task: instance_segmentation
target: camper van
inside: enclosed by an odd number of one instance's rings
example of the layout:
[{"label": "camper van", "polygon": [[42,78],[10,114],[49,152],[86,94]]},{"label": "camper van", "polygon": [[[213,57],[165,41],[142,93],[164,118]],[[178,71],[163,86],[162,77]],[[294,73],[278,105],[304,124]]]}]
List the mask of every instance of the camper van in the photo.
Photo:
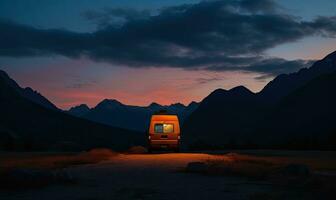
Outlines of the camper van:
[{"label": "camper van", "polygon": [[158,113],[151,116],[151,119],[149,127],[148,142],[148,151],[151,152],[154,150],[162,149],[173,150],[178,153],[180,146],[180,130],[179,121],[177,115],[174,115]]}]

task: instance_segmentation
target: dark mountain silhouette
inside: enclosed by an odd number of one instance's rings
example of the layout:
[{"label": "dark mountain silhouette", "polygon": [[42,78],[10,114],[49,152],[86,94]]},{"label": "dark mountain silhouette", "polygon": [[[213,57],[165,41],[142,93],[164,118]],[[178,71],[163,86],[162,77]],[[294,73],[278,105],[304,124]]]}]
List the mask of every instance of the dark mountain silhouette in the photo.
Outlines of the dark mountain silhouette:
[{"label": "dark mountain silhouette", "polygon": [[69,109],[68,113],[78,117],[80,117],[86,114],[90,111],[90,109],[86,104],[83,104],[76,106]]},{"label": "dark mountain silhouette", "polygon": [[182,119],[182,125],[187,117],[188,118],[198,107],[199,105],[200,104],[194,101],[192,101],[184,110],[182,114],[183,114]]},{"label": "dark mountain silhouette", "polygon": [[101,123],[112,126],[117,127],[145,132],[147,128],[151,115],[155,112],[161,110],[165,110],[173,114],[177,114],[179,117],[181,122],[197,108],[198,104],[199,103],[193,102],[186,106],[179,103],[168,105],[170,106],[164,106],[153,102],[148,106],[138,106],[126,105],[114,99],[105,99],[93,108],[88,110],[87,106],[82,105],[72,108],[68,111],[70,114]]},{"label": "dark mountain silhouette", "polygon": [[[274,139],[270,144],[271,139],[279,138],[283,138],[278,145],[288,144],[290,139],[297,141],[307,140],[308,137],[302,137],[309,135],[313,138],[323,138],[316,135],[322,133],[325,137],[332,127],[326,125],[332,121],[332,115],[323,115],[324,121],[318,121],[318,117],[323,112],[328,112],[328,107],[332,107],[329,96],[312,91],[312,89],[306,89],[305,95],[312,99],[306,100],[309,105],[305,104],[304,100],[297,97],[304,94],[298,93],[308,86],[311,82],[329,75],[336,71],[336,51],[323,59],[313,64],[313,66],[307,69],[302,69],[298,72],[287,75],[280,75],[272,81],[260,92],[256,94],[241,86],[232,89],[228,91],[220,89],[214,91],[200,103],[199,107],[188,117],[183,127],[185,142],[192,147],[209,148],[209,146],[216,147],[240,147],[244,146],[273,144],[269,148],[275,147]],[[330,85],[315,84],[316,90],[324,91],[330,88],[329,93],[334,92],[332,83],[329,79]],[[296,122],[302,119],[307,119],[309,124],[304,124],[302,120],[297,124]],[[319,103],[325,102],[323,106],[313,104],[314,100]],[[304,135],[295,135],[298,137],[288,137],[296,133],[300,132]],[[291,100],[292,104],[286,103],[291,96]],[[285,107],[284,105],[291,105],[291,107]],[[312,110],[316,110],[313,112],[308,112]],[[327,130],[322,127],[328,127]],[[320,97],[314,96],[315,95],[320,95]],[[313,123],[315,119],[317,123]]]},{"label": "dark mountain silhouette", "polygon": [[[256,132],[263,139],[265,143],[269,143],[281,145],[286,144],[294,146],[295,145],[299,145],[304,147],[319,146],[323,149],[332,149],[336,144],[336,119],[335,115],[336,111],[336,72],[329,74],[325,74],[309,82],[304,86],[296,90],[284,98],[280,102],[265,118],[263,126],[259,127]],[[271,135],[266,133],[274,133]]]},{"label": "dark mountain silhouette", "polygon": [[13,144],[21,143],[18,148],[24,150],[43,150],[48,149],[54,145],[65,143],[75,144],[83,149],[98,147],[110,147],[116,149],[123,149],[135,144],[142,144],[145,136],[138,132],[130,131],[119,128],[115,128],[78,118],[56,110],[46,108],[38,104],[23,96],[21,92],[17,89],[18,85],[3,72],[0,78],[0,129],[1,139],[7,139],[6,144],[1,144],[3,149],[5,147],[12,149],[17,147]]},{"label": "dark mountain silhouette", "polygon": [[286,96],[291,92],[303,86],[311,80],[321,75],[330,73],[336,70],[336,51],[327,56],[323,59],[314,63],[310,68],[304,68],[295,73],[287,74],[283,74],[278,76],[273,80],[268,83],[259,94],[260,98],[266,103],[276,103],[282,98]]},{"label": "dark mountain silhouette", "polygon": [[0,77],[8,86],[12,87],[12,89],[16,90],[19,94],[33,102],[34,102],[46,108],[57,110],[58,110],[58,108],[46,98],[36,91],[29,87],[25,88],[21,88],[16,82],[9,77],[7,73],[1,70],[0,71]]},{"label": "dark mountain silhouette", "polygon": [[[171,113],[178,114],[182,122],[186,119],[182,129],[182,134],[183,143],[193,147],[207,148],[211,147],[230,148],[259,148],[322,149],[335,149],[336,139],[336,119],[334,115],[336,108],[336,51],[323,59],[314,63],[312,67],[287,75],[280,75],[268,84],[258,93],[254,93],[242,86],[236,87],[229,90],[217,89],[204,99],[200,104],[193,102],[187,106],[180,104],[175,104],[164,106],[154,103],[144,107],[125,105],[116,100],[105,99],[93,108],[83,105],[72,108],[68,112],[83,119],[72,116],[60,111],[43,96],[29,88],[23,89],[4,72],[0,71],[0,147],[11,148],[16,141],[20,141],[25,149],[46,149],[53,145],[66,142],[79,145],[83,148],[99,147],[103,146],[118,149],[126,148],[135,144],[143,144],[145,140],[144,132],[150,117],[153,112],[164,109]],[[141,132],[129,131],[111,126],[130,128]]]},{"label": "dark mountain silhouette", "polygon": [[27,87],[22,90],[22,95],[32,101],[38,104],[43,106],[43,107],[51,109],[58,110],[58,108],[46,98],[36,91],[29,87]]},{"label": "dark mountain silhouette", "polygon": [[255,123],[257,123],[262,114],[265,109],[262,103],[259,102],[257,95],[252,92],[243,86],[239,86],[230,90],[217,89],[204,99],[196,110],[187,119],[183,128],[184,133],[183,138],[185,142],[190,144],[199,143],[204,143],[219,146],[224,142],[228,142],[235,141],[251,131]]}]

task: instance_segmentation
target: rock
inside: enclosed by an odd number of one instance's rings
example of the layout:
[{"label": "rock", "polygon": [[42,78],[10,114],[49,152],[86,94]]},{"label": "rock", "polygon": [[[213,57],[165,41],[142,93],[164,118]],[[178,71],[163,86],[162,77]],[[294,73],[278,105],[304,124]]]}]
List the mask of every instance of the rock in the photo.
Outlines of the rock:
[{"label": "rock", "polygon": [[206,172],[208,167],[207,166],[205,163],[201,162],[191,162],[187,164],[186,170],[187,172],[198,173],[204,173]]},{"label": "rock", "polygon": [[290,164],[283,168],[282,173],[285,175],[297,177],[299,176],[302,177],[306,177],[311,175],[311,170],[307,165],[301,164]]},{"label": "rock", "polygon": [[148,152],[147,149],[142,146],[134,146],[130,148],[127,152],[131,154],[144,154]]},{"label": "rock", "polygon": [[119,154],[115,152],[110,149],[106,148],[97,148],[95,149],[91,149],[90,151],[81,153],[81,156],[87,157],[91,157],[95,159],[101,160],[105,160],[117,155]]}]

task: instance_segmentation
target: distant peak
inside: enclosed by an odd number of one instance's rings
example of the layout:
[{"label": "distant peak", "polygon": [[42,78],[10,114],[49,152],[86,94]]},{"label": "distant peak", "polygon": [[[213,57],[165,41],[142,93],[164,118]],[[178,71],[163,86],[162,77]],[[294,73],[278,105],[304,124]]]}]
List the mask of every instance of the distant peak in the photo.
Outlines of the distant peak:
[{"label": "distant peak", "polygon": [[74,108],[79,108],[90,109],[88,105],[86,104],[81,104],[73,107]]},{"label": "distant peak", "polygon": [[24,88],[25,91],[28,91],[33,93],[40,94],[38,92],[29,87]]},{"label": "distant peak", "polygon": [[173,107],[186,107],[184,104],[180,103],[174,103],[169,106]]},{"label": "distant peak", "polygon": [[228,92],[227,91],[227,90],[220,88],[219,88],[215,90],[210,94],[220,94]]},{"label": "distant peak", "polygon": [[89,110],[91,109],[87,106],[89,105],[83,104],[79,104],[81,105],[77,105],[70,108],[69,111],[74,110],[79,110],[77,109],[84,110]]},{"label": "distant peak", "polygon": [[0,71],[0,78],[7,80],[5,81],[12,80],[10,77],[5,71],[1,70]]},{"label": "distant peak", "polygon": [[253,95],[254,93],[250,91],[250,90],[243,86],[237,86],[239,87],[235,87],[229,90],[219,89],[217,89],[210,94],[206,99],[217,99],[228,98],[232,98],[245,97]]},{"label": "distant peak", "polygon": [[17,90],[23,89],[15,82],[12,78],[11,80],[11,77],[7,74],[8,73],[2,70],[0,70],[0,79],[4,81],[7,85]]},{"label": "distant peak", "polygon": [[249,93],[253,93],[253,92],[249,90],[249,89],[244,86],[239,86],[235,87],[229,90],[229,92],[240,93],[238,94]]},{"label": "distant peak", "polygon": [[9,77],[9,76],[5,71],[1,70],[0,71],[0,76],[3,77]]},{"label": "distant peak", "polygon": [[161,107],[161,105],[155,102],[153,102],[147,107]]},{"label": "distant peak", "polygon": [[324,59],[329,59],[336,60],[336,51],[333,52],[327,55]]},{"label": "distant peak", "polygon": [[190,102],[187,106],[187,107],[195,105],[198,105],[199,103],[195,101]]},{"label": "distant peak", "polygon": [[68,112],[73,115],[76,116],[82,116],[89,112],[90,110],[90,108],[85,104],[81,104],[76,106],[75,106],[69,109]]},{"label": "distant peak", "polygon": [[104,99],[101,103],[115,104],[122,104],[122,103],[115,99]]},{"label": "distant peak", "polygon": [[206,98],[207,99],[217,99],[217,98],[222,96],[227,95],[228,91],[224,89],[218,88],[220,89],[217,89],[210,93]]},{"label": "distant peak", "polygon": [[96,107],[100,107],[109,108],[115,107],[123,105],[123,104],[115,99],[105,99],[99,103]]}]

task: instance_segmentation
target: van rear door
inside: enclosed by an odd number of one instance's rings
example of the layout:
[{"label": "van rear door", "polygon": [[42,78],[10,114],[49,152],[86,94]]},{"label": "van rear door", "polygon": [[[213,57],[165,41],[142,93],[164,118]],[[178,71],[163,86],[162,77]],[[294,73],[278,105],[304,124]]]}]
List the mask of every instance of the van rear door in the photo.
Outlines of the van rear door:
[{"label": "van rear door", "polygon": [[154,132],[152,136],[151,136],[153,140],[176,140],[178,139],[179,131],[179,127],[177,122],[175,121],[155,121],[153,122],[153,126]]}]

